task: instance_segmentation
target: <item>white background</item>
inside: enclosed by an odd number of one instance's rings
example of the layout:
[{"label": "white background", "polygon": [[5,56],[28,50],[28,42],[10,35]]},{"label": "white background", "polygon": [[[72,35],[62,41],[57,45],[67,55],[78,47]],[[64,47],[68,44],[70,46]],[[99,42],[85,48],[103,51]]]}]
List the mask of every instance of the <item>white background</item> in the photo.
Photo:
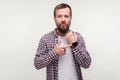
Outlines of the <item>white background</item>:
[{"label": "white background", "polygon": [[73,11],[73,15],[71,27],[72,30],[80,32],[83,36],[86,44],[87,49],[89,52],[92,58],[92,63],[89,69],[82,69],[84,80],[120,80],[120,1],[118,0],[0,0],[0,80],[45,80],[46,78],[45,68],[38,70],[35,69],[33,64],[34,62],[34,58],[38,44],[39,41],[42,36],[48,32],[54,30],[56,26],[55,25],[53,17],[53,11],[55,6],[59,3],[63,2],[67,3],[71,5]]}]

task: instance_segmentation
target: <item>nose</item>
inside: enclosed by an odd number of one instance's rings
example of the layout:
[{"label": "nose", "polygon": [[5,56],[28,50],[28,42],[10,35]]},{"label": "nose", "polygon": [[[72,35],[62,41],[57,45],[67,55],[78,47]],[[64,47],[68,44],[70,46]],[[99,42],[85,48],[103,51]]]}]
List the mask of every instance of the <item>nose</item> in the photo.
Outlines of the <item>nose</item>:
[{"label": "nose", "polygon": [[62,17],[62,22],[65,22],[65,17]]}]

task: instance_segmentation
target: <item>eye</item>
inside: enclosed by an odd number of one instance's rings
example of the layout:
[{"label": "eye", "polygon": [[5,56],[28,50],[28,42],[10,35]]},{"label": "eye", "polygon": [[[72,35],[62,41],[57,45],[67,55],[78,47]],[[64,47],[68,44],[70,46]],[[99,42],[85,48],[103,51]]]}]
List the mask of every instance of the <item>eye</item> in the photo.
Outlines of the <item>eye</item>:
[{"label": "eye", "polygon": [[65,15],[64,17],[69,18],[70,16],[69,15]]},{"label": "eye", "polygon": [[63,15],[58,15],[57,18],[61,18],[62,16]]}]

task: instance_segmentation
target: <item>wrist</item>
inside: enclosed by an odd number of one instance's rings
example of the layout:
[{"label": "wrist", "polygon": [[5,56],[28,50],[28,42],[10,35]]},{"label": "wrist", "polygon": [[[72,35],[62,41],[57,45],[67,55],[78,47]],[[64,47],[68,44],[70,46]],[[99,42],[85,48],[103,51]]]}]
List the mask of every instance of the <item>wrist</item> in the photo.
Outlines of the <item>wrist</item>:
[{"label": "wrist", "polygon": [[76,42],[73,42],[71,48],[75,48],[78,44],[77,40]]}]

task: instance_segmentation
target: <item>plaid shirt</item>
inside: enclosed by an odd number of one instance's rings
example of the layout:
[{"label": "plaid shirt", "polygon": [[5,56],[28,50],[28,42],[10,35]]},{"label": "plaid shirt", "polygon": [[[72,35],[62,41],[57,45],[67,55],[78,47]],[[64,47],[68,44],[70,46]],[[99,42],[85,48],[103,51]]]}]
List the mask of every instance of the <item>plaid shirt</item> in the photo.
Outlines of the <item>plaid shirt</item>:
[{"label": "plaid shirt", "polygon": [[[49,33],[48,33],[41,38],[39,44],[38,49],[37,47],[37,52],[34,59],[34,64],[36,68],[36,69],[40,69],[46,67],[47,67],[46,70],[47,75],[46,76],[47,78],[45,79],[50,80],[58,80],[58,64],[59,56],[57,56],[54,50],[54,46],[57,44],[58,40],[58,36],[55,31],[56,30],[52,31]],[[83,80],[81,71],[81,67],[86,68],[88,68],[90,66],[91,62],[91,58],[89,54],[86,49],[84,41],[81,35],[79,34],[81,33],[76,32],[78,38],[78,42],[79,42],[77,46],[75,48],[71,48],[71,49],[73,56],[74,60],[77,73],[78,79],[79,80]]]}]

